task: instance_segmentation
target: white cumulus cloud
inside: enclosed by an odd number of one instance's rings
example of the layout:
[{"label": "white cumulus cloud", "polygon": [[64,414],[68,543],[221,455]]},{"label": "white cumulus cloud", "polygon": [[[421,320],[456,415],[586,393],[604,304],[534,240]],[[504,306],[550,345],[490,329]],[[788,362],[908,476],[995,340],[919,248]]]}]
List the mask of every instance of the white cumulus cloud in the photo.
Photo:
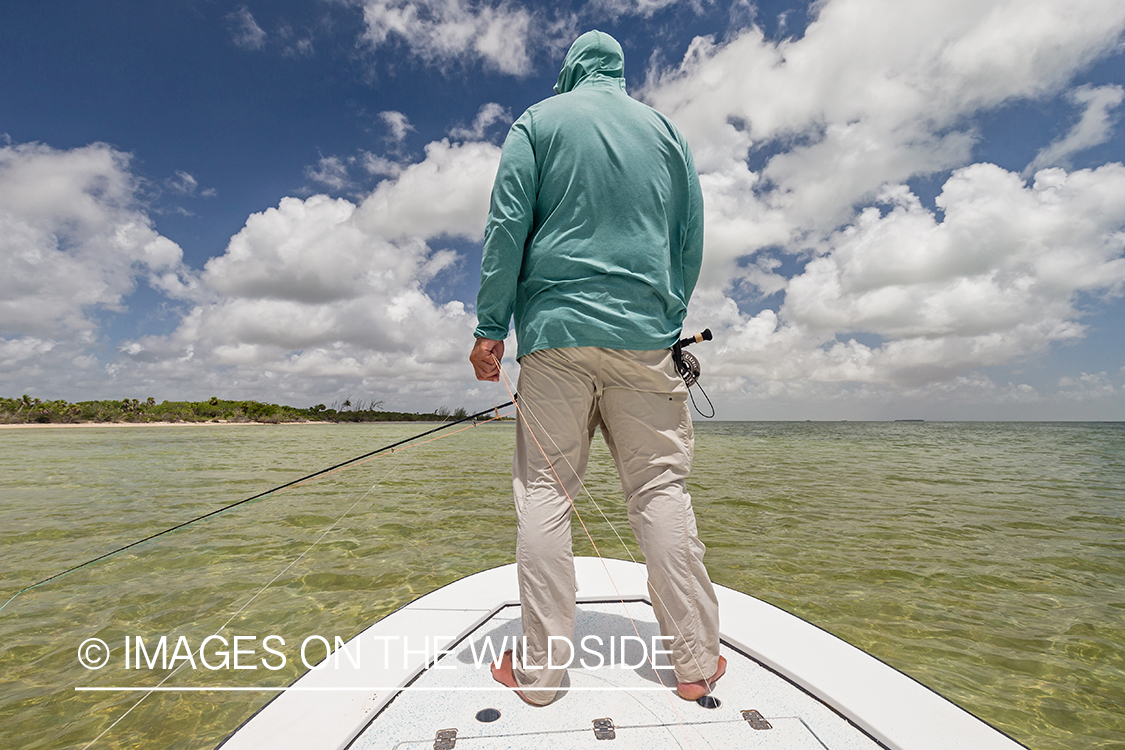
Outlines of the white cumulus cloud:
[{"label": "white cumulus cloud", "polygon": [[0,276],[0,335],[66,338],[98,329],[93,316],[99,310],[121,310],[124,298],[133,291],[139,277],[168,292],[180,292],[181,249],[157,232],[136,198],[137,184],[129,169],[129,156],[101,143],[63,152],[37,143],[0,147],[0,253],[5,271]]},{"label": "white cumulus cloud", "polygon": [[259,50],[264,47],[267,34],[259,25],[250,11],[246,6],[242,6],[227,16],[233,42],[237,45],[246,49]]},{"label": "white cumulus cloud", "polygon": [[[656,53],[640,96],[674,119],[692,144],[706,201],[706,261],[687,328],[712,327],[717,339],[701,352],[708,389],[728,405],[723,416],[796,416],[795,408],[848,416],[852,403],[874,415],[920,403],[944,404],[949,415],[977,418],[982,404],[1015,409],[1051,402],[1097,409],[1125,393],[1099,366],[1066,368],[1027,384],[1015,372],[1061,344],[1077,342],[1125,289],[1125,167],[1115,163],[1083,170],[1070,167],[1072,155],[1111,139],[1124,94],[1120,84],[1077,85],[1092,63],[1121,51],[1125,4],[1105,0],[947,0],[825,0],[812,4],[812,20],[802,37],[771,41],[755,25],[733,24],[726,36],[696,38],[680,63],[661,69]],[[447,301],[432,291],[466,269],[453,247],[480,240],[500,150],[490,141],[514,113],[491,101],[472,114],[456,113],[444,127],[450,138],[429,143],[421,160],[412,162],[404,145],[414,125],[403,111],[380,111],[389,153],[323,157],[305,171],[308,179],[348,198],[301,194],[251,216],[223,251],[194,276],[183,268],[178,247],[152,229],[126,156],[103,144],[65,152],[29,144],[0,148],[0,363],[24,377],[70,366],[72,382],[95,382],[101,314],[122,309],[141,280],[191,308],[171,334],[132,337],[110,369],[115,382],[181,384],[185,398],[201,390],[313,403],[350,390],[405,407],[446,402],[454,392],[478,396],[465,361],[475,322],[466,301]],[[500,0],[349,0],[364,13],[365,44],[398,51],[447,73],[467,64],[505,75],[527,75],[550,53],[554,64],[586,19],[623,15],[658,18],[666,0],[599,0],[570,13]],[[1023,174],[985,162],[982,119],[1016,103],[1069,101],[1077,116],[1053,142],[1022,144],[1038,154]],[[248,48],[265,44],[266,36],[245,6],[230,16],[231,32]],[[193,176],[183,171],[162,185],[185,195],[202,195]],[[915,178],[941,176],[936,202]],[[769,404],[789,411],[749,413],[746,404]],[[363,196],[353,191],[373,176],[385,178]]]},{"label": "white cumulus cloud", "polygon": [[1074,103],[1084,107],[1081,119],[1063,138],[1050,144],[1038,153],[1025,173],[1032,174],[1042,168],[1050,166],[1068,166],[1069,157],[1073,154],[1106,142],[1112,135],[1114,120],[1112,114],[1125,97],[1125,90],[1117,84],[1098,87],[1082,86],[1071,93],[1070,98]]},{"label": "white cumulus cloud", "polygon": [[347,161],[337,156],[322,156],[315,165],[306,168],[305,175],[309,180],[325,186],[334,191],[341,191],[354,185],[349,176],[349,166]]},{"label": "white cumulus cloud", "polygon": [[496,4],[466,0],[361,0],[366,27],[365,40],[376,48],[392,40],[401,42],[415,55],[429,63],[442,66],[467,60],[479,60],[504,74],[523,75],[530,72],[531,62],[528,44],[532,13],[526,9],[506,3]]},{"label": "white cumulus cloud", "polygon": [[272,390],[298,400],[321,399],[338,388],[365,388],[381,399],[391,391],[397,404],[444,402],[472,372],[465,362],[476,320],[461,301],[437,302],[426,290],[428,283],[458,263],[457,253],[428,244],[436,238],[454,236],[480,240],[500,149],[488,143],[451,144],[441,140],[427,145],[425,158],[383,182],[360,203],[321,195],[282,199],[277,207],[250,216],[222,255],[210,260],[200,276],[201,300],[171,335],[142,337],[122,348],[139,373],[192,374],[204,381],[222,367],[233,380],[248,387],[269,378]]},{"label": "white cumulus cloud", "polygon": [[[1068,136],[1044,150],[1036,163],[1051,164],[1109,137],[1120,86],[1067,89],[1078,72],[1116,49],[1125,26],[1125,5],[1096,0],[1064,5],[1050,0],[955,0],[949,3],[904,3],[891,0],[831,0],[815,5],[815,17],[801,38],[771,41],[754,25],[725,40],[697,37],[678,66],[652,69],[641,95],[680,125],[692,144],[706,201],[706,261],[688,327],[710,325],[724,331],[711,368],[725,387],[759,399],[763,383],[866,383],[902,388],[934,388],[990,365],[1011,365],[1084,334],[1082,299],[1117,299],[1124,283],[1125,185],[1121,164],[1079,171],[1041,170],[1029,186],[1021,176],[989,164],[973,164],[977,141],[976,117],[1015,102],[1069,95],[1085,112]],[[904,186],[913,177],[951,172],[933,212]],[[759,312],[740,312],[735,296],[774,303]],[[796,271],[784,272],[786,256],[796,261]]]},{"label": "white cumulus cloud", "polygon": [[492,184],[499,160],[500,148],[489,143],[471,142],[452,144],[445,139],[427,144],[424,160],[406,167],[393,179],[383,181],[360,206],[357,221],[367,231],[382,237],[393,238],[411,236],[429,238],[445,235],[456,235],[476,239],[482,238]]},{"label": "white cumulus cloud", "polygon": [[941,3],[906,3],[895,0],[836,0],[819,4],[817,16],[800,39],[772,42],[755,26],[720,44],[710,37],[697,38],[675,70],[654,71],[641,95],[679,124],[689,138],[701,171],[725,173],[735,181],[751,155],[773,151],[756,177],[758,197],[782,213],[791,232],[831,229],[848,218],[852,206],[877,192],[885,184],[961,166],[970,161],[975,135],[967,117],[1019,98],[1034,98],[1057,91],[1094,59],[1113,50],[1125,25],[1125,6],[1101,0],[1080,0],[1065,4],[1047,0],[953,0]]},{"label": "white cumulus cloud", "polygon": [[511,123],[513,118],[510,111],[498,103],[490,102],[481,107],[470,127],[456,127],[450,130],[450,136],[455,139],[470,141],[480,141],[485,139],[488,132],[492,127],[498,124],[506,125]]},{"label": "white cumulus cloud", "polygon": [[1090,374],[1083,372],[1078,377],[1065,376],[1059,380],[1060,395],[1065,399],[1075,401],[1087,401],[1099,399],[1110,398],[1118,394],[1119,389],[1115,387],[1108,377],[1106,371]]},{"label": "white cumulus cloud", "polygon": [[[1125,283],[1125,171],[1120,163],[1068,174],[1059,169],[1041,171],[1031,187],[1017,175],[986,163],[956,170],[936,202],[945,215],[941,220],[902,185],[882,193],[884,211],[877,207],[866,208],[850,226],[829,235],[804,270],[787,281],[781,308],[747,318],[713,300],[709,314],[727,327],[724,356],[727,369],[768,379],[879,382],[912,385],[945,381],[978,367],[1011,363],[1084,333],[1078,298],[1084,292],[1107,298],[1120,297]],[[869,333],[880,339],[878,344],[860,342]]]},{"label": "white cumulus cloud", "polygon": [[389,130],[389,139],[396,143],[401,143],[405,138],[408,132],[416,129],[410,124],[409,119],[404,113],[397,111],[384,111],[379,113],[379,117]]},{"label": "white cumulus cloud", "polygon": [[130,156],[101,143],[70,150],[58,150],[35,143],[0,146],[0,265],[4,270],[0,275],[0,384],[25,391],[51,384],[72,389],[100,381],[98,360],[91,354],[101,335],[103,314],[125,312],[128,298],[140,281],[177,300],[195,294],[190,274],[183,266],[181,248],[157,232],[138,198],[138,184],[130,168]]},{"label": "white cumulus cloud", "polygon": [[[612,17],[632,15],[638,15],[644,17],[650,17],[657,12],[677,4],[680,0],[595,0],[591,4],[597,8],[606,12]],[[702,3],[696,3],[697,7]]]}]

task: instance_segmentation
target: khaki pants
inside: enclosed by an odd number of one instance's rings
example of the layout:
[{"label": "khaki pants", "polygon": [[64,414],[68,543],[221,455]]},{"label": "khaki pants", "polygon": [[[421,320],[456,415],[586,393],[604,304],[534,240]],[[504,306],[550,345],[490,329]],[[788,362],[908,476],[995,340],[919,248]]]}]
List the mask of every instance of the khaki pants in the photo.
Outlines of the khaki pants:
[{"label": "khaki pants", "polygon": [[709,678],[717,671],[719,648],[717,599],[703,563],[705,546],[700,542],[686,482],[692,462],[693,432],[687,405],[687,389],[675,370],[669,350],[633,351],[580,347],[537,351],[522,358],[518,388],[520,408],[513,465],[513,483],[518,522],[517,556],[525,653],[516,653],[513,672],[522,693],[534,703],[549,703],[554,697],[567,670],[547,667],[548,636],[556,636],[551,645],[551,664],[567,664],[575,623],[575,587],[568,494],[582,508],[581,485],[595,428],[600,428],[617,466],[627,503],[628,517],[646,561],[650,595],[662,635],[670,637],[671,662],[679,683]]}]

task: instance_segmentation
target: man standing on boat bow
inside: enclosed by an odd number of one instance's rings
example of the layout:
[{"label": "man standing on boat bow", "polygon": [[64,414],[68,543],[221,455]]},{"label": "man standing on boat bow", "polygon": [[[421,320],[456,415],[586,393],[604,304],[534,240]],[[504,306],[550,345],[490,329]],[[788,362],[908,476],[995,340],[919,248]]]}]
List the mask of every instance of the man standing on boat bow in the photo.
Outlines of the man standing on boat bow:
[{"label": "man standing on boat bow", "polygon": [[628,504],[628,517],[646,560],[652,604],[670,652],[680,695],[689,701],[703,696],[726,669],[719,652],[718,604],[705,567],[686,481],[691,467],[693,436],[685,383],[677,373],[670,348],[679,340],[688,302],[701,269],[704,203],[687,141],[666,117],[626,95],[622,46],[608,34],[593,30],[577,38],[566,56],[553,96],[531,107],[512,125],[504,144],[485,233],[475,346],[470,356],[478,380],[497,381],[510,319],[514,316],[520,366],[518,415],[513,481],[518,523],[517,558],[525,653],[507,653],[492,674],[532,705],[552,702],[567,670],[551,666],[570,662],[575,620],[575,584],[570,525],[571,501],[578,496],[595,428],[600,428],[614,458]]}]

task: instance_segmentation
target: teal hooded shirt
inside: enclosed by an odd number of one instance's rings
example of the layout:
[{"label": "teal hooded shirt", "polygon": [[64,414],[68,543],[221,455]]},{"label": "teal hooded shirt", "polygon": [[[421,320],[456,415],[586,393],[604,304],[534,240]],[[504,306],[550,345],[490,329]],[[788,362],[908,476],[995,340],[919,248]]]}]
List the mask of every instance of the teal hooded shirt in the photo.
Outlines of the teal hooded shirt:
[{"label": "teal hooded shirt", "polygon": [[652,350],[670,347],[679,337],[688,302],[700,272],[703,240],[703,203],[698,179],[686,140],[666,117],[625,94],[623,53],[619,44],[607,34],[593,30],[579,37],[568,52],[555,89],[558,95],[530,107],[512,126],[505,141],[493,191],[484,242],[476,337],[503,340],[514,315],[519,357],[541,349],[590,346],[632,350]]}]

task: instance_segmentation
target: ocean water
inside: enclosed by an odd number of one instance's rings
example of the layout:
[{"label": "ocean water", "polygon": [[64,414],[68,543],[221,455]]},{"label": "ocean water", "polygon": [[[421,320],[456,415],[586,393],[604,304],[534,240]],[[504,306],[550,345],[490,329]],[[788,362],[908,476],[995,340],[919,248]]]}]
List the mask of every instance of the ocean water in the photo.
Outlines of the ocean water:
[{"label": "ocean water", "polygon": [[[1125,748],[1125,423],[769,423],[697,422],[696,463],[690,486],[713,580],[783,607],[890,663],[1034,749]],[[262,693],[167,692],[152,694],[74,691],[76,687],[117,686],[234,686],[287,685],[302,671],[294,658],[279,670],[266,667],[261,640],[275,634],[292,648],[310,636],[346,638],[415,597],[469,573],[513,561],[515,527],[510,497],[511,424],[491,424],[395,452],[229,511],[25,592],[0,611],[0,748],[211,748],[270,697]],[[344,425],[112,427],[0,430],[0,601],[38,580],[172,525],[423,430],[419,425]],[[636,557],[611,459],[598,439],[579,508],[602,555],[628,559],[611,527],[617,527]],[[219,669],[124,669],[125,638],[198,645],[215,633],[253,650],[237,670],[221,664],[220,644],[210,650]],[[77,658],[90,637],[110,646],[110,663],[98,670],[85,669]],[[592,546],[575,523],[575,554],[592,554]]]}]

